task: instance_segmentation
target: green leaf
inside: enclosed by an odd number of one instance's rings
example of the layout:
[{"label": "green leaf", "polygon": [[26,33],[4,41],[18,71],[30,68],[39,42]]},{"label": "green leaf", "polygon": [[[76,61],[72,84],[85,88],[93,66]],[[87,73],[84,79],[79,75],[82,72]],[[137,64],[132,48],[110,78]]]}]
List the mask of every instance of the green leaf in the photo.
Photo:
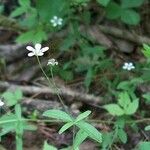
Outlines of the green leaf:
[{"label": "green leaf", "polygon": [[43,117],[44,116],[52,118],[59,119],[66,122],[72,122],[73,121],[72,117],[65,112],[59,110],[53,109],[52,110],[48,110],[43,113]]},{"label": "green leaf", "polygon": [[124,8],[129,8],[138,7],[142,5],[145,0],[121,0],[121,6]]},{"label": "green leaf", "polygon": [[112,132],[104,132],[102,135],[102,150],[107,150],[107,147],[112,144],[113,141],[112,141],[114,133]]},{"label": "green leaf", "polygon": [[131,102],[131,100],[129,94],[126,92],[123,92],[119,93],[119,96],[118,101],[119,105],[123,107],[125,110],[126,106],[127,108],[128,106]]},{"label": "green leaf", "polygon": [[37,43],[42,43],[40,42],[47,39],[47,36],[45,32],[41,29],[36,29],[38,30],[31,30],[22,34],[18,37],[17,36],[16,42],[19,43],[26,43],[30,42]]},{"label": "green leaf", "polygon": [[127,136],[126,132],[122,129],[119,129],[118,132],[118,136],[120,140],[124,143],[128,142],[127,141]]},{"label": "green leaf", "polygon": [[97,2],[103,6],[107,6],[110,1],[111,0],[97,0]]},{"label": "green leaf", "polygon": [[150,125],[149,125],[145,127],[145,131],[149,131],[150,129]]},{"label": "green leaf", "polygon": [[121,15],[122,10],[118,4],[114,2],[110,2],[112,3],[109,3],[106,9],[106,14],[109,19],[116,19],[120,17]]},{"label": "green leaf", "polygon": [[[49,22],[49,20],[53,18],[53,16],[57,16],[60,17],[64,15],[68,13],[69,3],[65,0],[39,0],[35,2],[37,3],[36,4],[37,10],[39,14],[39,16],[42,21]],[[61,16],[60,15],[61,13]]]},{"label": "green leaf", "polygon": [[145,57],[150,58],[150,46],[146,44],[143,44],[143,48],[142,51]]},{"label": "green leaf", "polygon": [[74,149],[78,148],[83,141],[88,137],[88,134],[84,131],[80,129],[77,133],[75,137],[73,145],[74,147]]},{"label": "green leaf", "polygon": [[44,146],[43,150],[56,150],[58,149],[53,146],[48,144],[47,141],[44,142]]},{"label": "green leaf", "polygon": [[63,51],[69,51],[70,50],[70,46],[71,47],[75,44],[76,40],[75,36],[71,34],[66,38],[64,39],[60,46],[60,49]]},{"label": "green leaf", "polygon": [[127,108],[125,110],[125,114],[130,115],[134,114],[137,110],[139,105],[139,101],[140,100],[136,99],[134,101],[133,99],[133,103],[132,101]]},{"label": "green leaf", "polygon": [[21,100],[23,98],[23,94],[21,90],[19,89],[17,89],[14,93],[16,100]]},{"label": "green leaf", "polygon": [[59,72],[60,75],[64,80],[69,81],[73,80],[74,76],[73,72],[72,71],[60,69]]},{"label": "green leaf", "polygon": [[126,10],[122,10],[121,16],[121,20],[125,23],[131,25],[136,25],[140,22],[140,18],[139,14],[135,11],[130,9],[124,9]]},{"label": "green leaf", "polygon": [[21,15],[27,11],[27,10],[23,8],[25,7],[18,7],[20,8],[16,8],[13,12],[12,10],[10,17],[16,17]]},{"label": "green leaf", "polygon": [[138,150],[149,150],[150,148],[150,142],[140,142],[139,145]]},{"label": "green leaf", "polygon": [[59,134],[61,134],[69,128],[74,125],[74,122],[69,122],[67,123],[61,127],[60,131],[59,129]]},{"label": "green leaf", "polygon": [[30,7],[30,0],[19,0],[19,4],[23,7]]},{"label": "green leaf", "polygon": [[94,127],[90,124],[86,122],[82,121],[78,122],[75,124],[82,130],[87,133],[88,136],[93,139],[100,143],[102,142],[102,134]]},{"label": "green leaf", "polygon": [[91,67],[90,67],[87,72],[86,75],[84,82],[84,83],[85,84],[87,91],[92,81],[94,74],[93,68]]},{"label": "green leaf", "polygon": [[23,97],[22,92],[22,91],[18,89],[14,92],[10,92],[8,91],[3,93],[2,96],[2,98],[3,96],[6,103],[8,106],[12,106],[18,103],[22,98]]},{"label": "green leaf", "polygon": [[124,111],[119,105],[115,104],[107,104],[109,105],[104,105],[104,107],[111,115],[122,116],[124,113]]},{"label": "green leaf", "polygon": [[75,121],[76,122],[80,121],[84,119],[90,115],[91,111],[87,111],[83,113],[78,116]]}]

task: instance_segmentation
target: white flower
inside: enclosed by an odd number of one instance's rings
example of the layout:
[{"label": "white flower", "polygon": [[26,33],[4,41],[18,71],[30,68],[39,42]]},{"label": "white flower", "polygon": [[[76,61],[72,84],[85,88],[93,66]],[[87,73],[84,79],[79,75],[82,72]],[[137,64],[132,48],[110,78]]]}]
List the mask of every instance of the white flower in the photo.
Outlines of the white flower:
[{"label": "white flower", "polygon": [[55,16],[49,21],[52,23],[53,27],[55,27],[61,25],[62,25],[62,23],[63,19],[61,18],[57,18],[59,17]]},{"label": "white flower", "polygon": [[58,62],[54,59],[49,59],[47,65],[53,65],[51,66],[58,65]]},{"label": "white flower", "polygon": [[27,46],[26,49],[30,51],[28,54],[29,57],[31,57],[35,55],[36,56],[43,56],[44,55],[44,51],[45,52],[50,48],[48,47],[44,47],[42,48],[41,44],[37,43],[37,45],[36,43],[34,48],[30,46]]},{"label": "white flower", "polygon": [[4,104],[4,103],[0,98],[0,106],[1,108]]},{"label": "white flower", "polygon": [[125,62],[122,68],[125,70],[131,71],[129,70],[135,69],[135,67],[132,62],[126,63],[128,62]]}]

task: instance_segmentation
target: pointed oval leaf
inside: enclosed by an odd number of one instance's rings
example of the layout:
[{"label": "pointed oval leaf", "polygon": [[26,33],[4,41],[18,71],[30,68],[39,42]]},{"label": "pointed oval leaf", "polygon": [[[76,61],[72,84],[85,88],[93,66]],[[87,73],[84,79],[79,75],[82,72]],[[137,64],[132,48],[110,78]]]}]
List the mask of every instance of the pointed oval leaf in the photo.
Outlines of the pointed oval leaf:
[{"label": "pointed oval leaf", "polygon": [[102,142],[102,134],[94,127],[90,124],[86,122],[82,121],[78,122],[75,124],[81,129],[88,134],[88,136],[100,143]]},{"label": "pointed oval leaf", "polygon": [[75,121],[77,122],[82,120],[89,116],[91,112],[91,110],[90,112],[89,110],[81,114],[77,117]]},{"label": "pointed oval leaf", "polygon": [[48,110],[43,113],[43,117],[44,116],[48,117],[63,120],[61,121],[69,122],[73,121],[72,117],[65,112],[59,110],[53,109],[52,110]]},{"label": "pointed oval leaf", "polygon": [[84,132],[81,128],[77,133],[74,140],[74,149],[78,148],[83,141],[88,137],[88,135],[85,131]]},{"label": "pointed oval leaf", "polygon": [[124,114],[124,110],[122,108],[116,104],[107,104],[109,105],[105,105],[104,107],[111,115],[122,116]]},{"label": "pointed oval leaf", "polygon": [[69,128],[75,124],[73,122],[69,122],[67,123],[61,127],[60,131],[59,129],[59,134],[61,134]]},{"label": "pointed oval leaf", "polygon": [[134,114],[137,110],[139,105],[139,101],[140,100],[137,99],[133,100],[133,102],[131,102],[127,108],[126,107],[125,114],[130,115]]},{"label": "pointed oval leaf", "polygon": [[124,143],[128,142],[127,141],[127,136],[126,132],[122,129],[119,129],[118,132],[118,136],[120,140]]}]

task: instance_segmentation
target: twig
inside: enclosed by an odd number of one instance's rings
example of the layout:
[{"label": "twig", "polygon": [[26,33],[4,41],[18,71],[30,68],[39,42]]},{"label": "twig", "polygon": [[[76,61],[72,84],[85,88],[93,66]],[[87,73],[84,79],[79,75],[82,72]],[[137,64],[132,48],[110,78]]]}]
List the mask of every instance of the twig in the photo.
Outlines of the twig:
[{"label": "twig", "polygon": [[115,27],[109,26],[99,25],[100,30],[105,33],[108,34],[109,34],[116,37],[128,40],[138,44],[142,44],[145,43],[150,44],[150,38],[149,38],[145,36],[136,35],[124,30],[119,29]]},{"label": "twig", "polygon": [[[59,86],[60,91],[59,89],[60,95],[61,95],[68,98],[65,99],[69,102],[72,102],[73,100],[80,101],[87,103],[98,104],[102,103],[103,101],[100,97],[96,97],[96,96],[90,94],[82,93],[75,91],[72,90],[63,86]],[[29,86],[25,86],[13,84],[5,81],[6,82],[0,81],[0,88],[3,89],[8,89],[8,88],[13,90],[18,88],[22,90],[24,94],[32,95],[37,93],[46,94],[56,94],[56,93],[53,89],[46,87]]]}]

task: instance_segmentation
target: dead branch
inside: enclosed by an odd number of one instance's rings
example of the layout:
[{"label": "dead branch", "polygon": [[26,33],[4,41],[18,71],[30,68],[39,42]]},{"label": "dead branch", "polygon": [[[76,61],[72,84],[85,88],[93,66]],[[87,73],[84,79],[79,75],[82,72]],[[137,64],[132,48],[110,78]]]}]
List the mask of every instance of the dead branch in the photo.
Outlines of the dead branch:
[{"label": "dead branch", "polygon": [[[102,103],[102,99],[99,97],[94,96],[94,95],[82,93],[75,91],[72,90],[63,86],[59,86],[59,94],[63,96],[64,97],[66,97],[66,100],[71,103],[73,100],[80,101],[86,103],[90,103],[95,104]],[[31,95],[37,94],[38,93],[48,95],[53,95],[57,93],[51,88],[46,87],[30,86],[26,86],[18,85],[7,82],[0,81],[0,88],[1,90],[8,89],[8,88],[13,90],[18,88],[22,90],[24,94]]]},{"label": "dead branch", "polygon": [[135,34],[133,34],[127,31],[119,29],[115,27],[109,26],[99,25],[100,30],[105,33],[108,34],[109,34],[116,37],[128,40],[138,44],[142,44],[145,43],[150,44],[150,38],[146,37],[147,36],[142,36]]},{"label": "dead branch", "polygon": [[20,58],[24,56],[26,52],[24,49],[25,49],[25,46],[20,44],[13,44],[11,45],[0,45],[0,57],[5,59],[7,63],[8,62],[11,62],[16,59]]}]

